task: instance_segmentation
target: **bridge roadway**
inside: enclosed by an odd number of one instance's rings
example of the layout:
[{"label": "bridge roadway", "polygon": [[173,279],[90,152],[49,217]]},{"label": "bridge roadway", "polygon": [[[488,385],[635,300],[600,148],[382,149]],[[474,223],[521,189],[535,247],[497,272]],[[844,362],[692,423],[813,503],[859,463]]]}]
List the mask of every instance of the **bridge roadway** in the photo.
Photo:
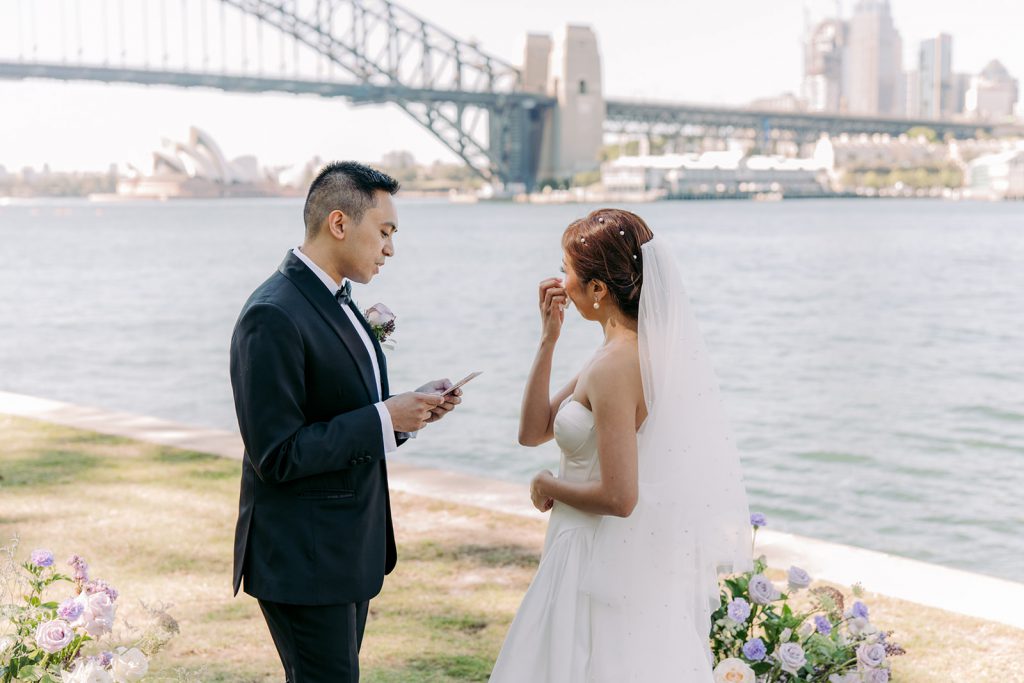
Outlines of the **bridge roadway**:
[{"label": "bridge roadway", "polygon": [[[532,93],[416,89],[394,84],[385,85],[224,73],[50,63],[0,62],[0,79],[38,78],[64,80],[212,88],[233,92],[276,92],[346,98],[358,104],[397,102],[446,103],[496,110],[510,106],[547,108],[556,105],[554,98]],[[810,140],[824,132],[834,135],[882,134],[899,135],[914,127],[928,127],[941,137],[972,138],[979,136],[1024,135],[1024,126],[922,119],[890,118],[769,110],[618,99],[606,99],[606,129],[612,132],[642,132],[654,130],[678,130],[686,126],[719,129],[728,128],[753,130],[763,134],[769,131],[785,131]]]}]

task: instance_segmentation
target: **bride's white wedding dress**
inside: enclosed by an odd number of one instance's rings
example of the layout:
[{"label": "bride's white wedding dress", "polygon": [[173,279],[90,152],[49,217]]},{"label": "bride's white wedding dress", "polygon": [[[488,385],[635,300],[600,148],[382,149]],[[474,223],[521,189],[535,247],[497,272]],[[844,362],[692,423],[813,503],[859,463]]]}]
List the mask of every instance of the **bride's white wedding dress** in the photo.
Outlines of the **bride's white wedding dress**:
[{"label": "bride's white wedding dress", "polygon": [[[584,512],[556,501],[551,511],[547,533],[539,567],[511,626],[490,678],[491,683],[584,683],[590,658],[591,617],[589,596],[580,591],[591,553],[594,534],[602,517]],[[590,410],[570,396],[562,404],[554,420],[554,438],[561,450],[559,478],[576,482],[600,479],[594,418]]]},{"label": "bride's white wedding dress", "polygon": [[[638,348],[647,417],[637,435],[638,502],[628,518],[587,514],[556,501],[551,513],[546,541],[538,571],[513,622],[490,679],[494,683],[713,683],[709,643],[710,617],[720,603],[718,574],[723,571],[747,571],[752,567],[749,515],[738,455],[720,400],[718,383],[670,247],[656,238],[642,245],[643,280],[638,319]],[[573,482],[600,479],[594,415],[575,399],[561,404],[554,420],[554,437],[561,450],[560,477]]]}]

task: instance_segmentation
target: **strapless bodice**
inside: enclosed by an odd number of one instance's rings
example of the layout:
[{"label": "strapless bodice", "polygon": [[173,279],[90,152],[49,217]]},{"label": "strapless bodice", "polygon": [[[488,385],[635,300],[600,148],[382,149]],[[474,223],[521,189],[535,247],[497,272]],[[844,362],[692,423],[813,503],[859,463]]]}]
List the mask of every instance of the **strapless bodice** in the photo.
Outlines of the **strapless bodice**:
[{"label": "strapless bodice", "polygon": [[553,424],[554,439],[561,450],[561,457],[559,477],[571,481],[583,481],[599,479],[600,471],[597,450],[595,422],[592,412],[581,403],[570,396],[560,407]]}]

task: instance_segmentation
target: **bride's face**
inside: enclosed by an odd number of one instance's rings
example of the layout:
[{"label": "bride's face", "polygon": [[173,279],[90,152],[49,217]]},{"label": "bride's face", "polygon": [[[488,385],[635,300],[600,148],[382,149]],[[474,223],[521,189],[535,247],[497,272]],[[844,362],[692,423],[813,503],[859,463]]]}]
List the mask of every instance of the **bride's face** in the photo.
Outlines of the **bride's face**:
[{"label": "bride's face", "polygon": [[564,288],[568,297],[572,304],[584,319],[592,319],[593,310],[592,302],[588,303],[588,295],[583,285],[575,272],[571,258],[567,253],[563,252],[563,260],[562,271],[564,274]]}]

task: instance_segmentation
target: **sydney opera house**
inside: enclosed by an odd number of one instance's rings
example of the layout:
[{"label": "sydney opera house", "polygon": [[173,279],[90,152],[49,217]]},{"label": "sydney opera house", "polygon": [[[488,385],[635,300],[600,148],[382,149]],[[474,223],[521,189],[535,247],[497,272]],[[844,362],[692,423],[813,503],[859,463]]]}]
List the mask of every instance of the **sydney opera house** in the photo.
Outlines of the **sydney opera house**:
[{"label": "sydney opera house", "polygon": [[316,160],[297,168],[273,169],[261,168],[254,156],[248,155],[228,160],[210,135],[193,126],[186,142],[164,139],[162,147],[152,152],[152,168],[146,171],[130,166],[128,175],[118,182],[117,193],[121,197],[158,199],[281,196],[302,194],[320,162]]}]

